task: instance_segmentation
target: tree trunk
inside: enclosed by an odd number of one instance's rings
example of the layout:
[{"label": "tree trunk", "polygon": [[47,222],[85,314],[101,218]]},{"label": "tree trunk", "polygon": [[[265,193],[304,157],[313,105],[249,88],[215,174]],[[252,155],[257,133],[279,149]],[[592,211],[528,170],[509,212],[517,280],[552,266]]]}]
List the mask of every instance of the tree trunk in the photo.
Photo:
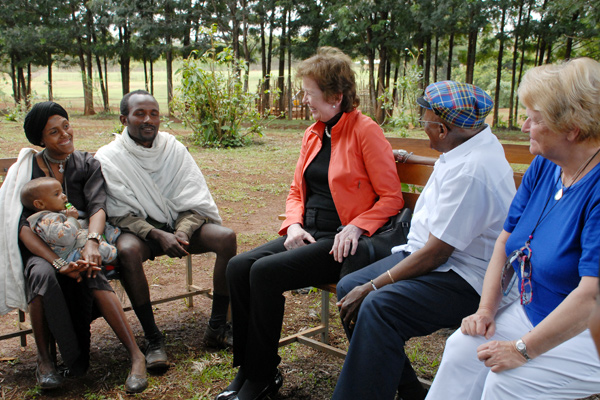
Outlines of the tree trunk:
[{"label": "tree trunk", "polygon": [[437,82],[438,80],[438,73],[439,53],[439,35],[436,34],[435,38],[434,57],[434,67],[433,78],[433,82]]},{"label": "tree trunk", "polygon": [[502,9],[500,33],[499,50],[498,55],[496,77],[496,83],[494,99],[494,104],[493,119],[492,126],[497,127],[499,119],[498,113],[499,105],[501,78],[502,66],[504,47],[504,30],[506,15],[506,5]]},{"label": "tree trunk", "polygon": [[19,93],[20,91],[19,96],[20,100],[24,100],[25,102],[26,108],[29,109],[29,102],[27,98],[26,80],[25,79],[23,67],[18,66],[20,67],[17,67],[18,79],[20,84]]},{"label": "tree trunk", "polygon": [[53,79],[53,75],[52,66],[53,62],[52,57],[52,53],[48,52],[47,55],[47,66],[48,86],[47,84],[48,92],[48,99],[49,101],[53,101],[53,84],[52,86]]},{"label": "tree trunk", "polygon": [[78,54],[79,64],[82,82],[84,94],[84,115],[92,115],[95,113],[93,107],[93,95],[91,95],[91,85],[89,81],[88,82],[87,69],[85,59],[85,54],[82,42],[82,38],[78,36],[77,40],[78,46]]},{"label": "tree trunk", "polygon": [[[531,16],[532,9],[535,3],[535,0],[530,0],[527,17],[525,23],[524,31],[521,36],[522,42],[521,48],[520,63],[519,74],[516,86],[518,87],[520,85],[525,63],[525,48],[526,40],[528,36],[529,28],[529,24]],[[519,104],[518,99],[518,94],[517,94],[515,102],[514,116],[515,124],[518,120],[518,108]]]},{"label": "tree trunk", "polygon": [[149,81],[148,77],[147,60],[146,54],[144,53],[142,58],[143,58],[144,79],[145,85],[145,90],[149,92]]},{"label": "tree trunk", "polygon": [[514,31],[515,33],[512,62],[511,75],[511,85],[509,97],[509,112],[508,127],[513,130],[515,126],[514,124],[513,111],[514,106],[515,88],[516,77],[517,75],[516,71],[518,55],[518,47],[519,35],[518,33],[521,28],[522,13],[524,4],[524,0],[520,0],[519,9],[517,24]]},{"label": "tree trunk", "polygon": [[[421,50],[424,46],[424,40],[425,39],[420,36],[418,36],[415,44],[417,48],[419,50],[417,54],[417,58],[416,62],[418,67],[424,72],[424,56]],[[418,88],[423,89],[425,88],[423,79],[418,82]]]},{"label": "tree trunk", "polygon": [[369,103],[371,108],[370,112],[372,115],[376,115],[377,105],[377,99],[375,81],[375,51],[370,47],[372,40],[372,32],[370,28],[367,28],[367,52],[369,71]]},{"label": "tree trunk", "polygon": [[452,68],[452,61],[454,42],[454,33],[453,31],[450,35],[449,39],[448,48],[448,55],[447,70],[446,77],[447,81],[452,79],[452,72],[451,74]]},{"label": "tree trunk", "polygon": [[379,57],[380,59],[378,71],[377,90],[377,107],[374,113],[377,121],[380,125],[384,123],[385,119],[385,112],[383,100],[380,100],[384,94],[385,90],[385,67],[387,63],[387,50],[383,45],[379,51]]},{"label": "tree trunk", "polygon": [[16,58],[14,54],[11,54],[11,69],[10,73],[12,85],[13,95],[13,97],[15,104],[21,103],[20,102],[19,81],[18,78],[16,63]]},{"label": "tree trunk", "polygon": [[266,63],[266,49],[265,26],[264,21],[261,17],[260,22],[260,35],[261,57],[262,83],[260,97],[259,112],[261,116],[264,116],[268,105],[268,88],[266,85],[267,80]]},{"label": "tree trunk", "polygon": [[236,60],[240,58],[240,54],[239,37],[240,33],[239,22],[237,18],[237,1],[235,0],[229,2],[229,6],[231,19],[230,24],[231,22],[232,42],[232,48],[234,52],[234,57]]},{"label": "tree trunk", "polygon": [[400,65],[398,61],[395,66],[394,78],[393,91],[392,95],[395,107],[399,104],[398,93],[398,89],[397,85],[399,73],[399,69]]},{"label": "tree trunk", "polygon": [[[103,107],[105,112],[110,112],[109,106],[109,102],[106,82],[105,81],[103,72],[102,63],[100,56],[97,52],[94,56],[95,56],[98,71],[100,86],[103,102]],[[98,44],[97,36],[95,30],[92,30],[91,35],[94,45]],[[107,70],[103,71],[107,74]]]},{"label": "tree trunk", "polygon": [[[166,51],[165,56],[166,62],[167,84],[167,100],[168,116],[171,117],[172,115],[173,84],[173,78],[172,63],[173,59],[172,48],[172,39],[171,32],[168,28],[165,39],[166,41]],[[166,26],[169,27],[172,21],[173,13],[174,12],[169,3],[168,1],[165,10],[165,18]]]},{"label": "tree trunk", "polygon": [[110,111],[109,90],[108,71],[108,64],[107,57],[106,54],[103,58],[103,62],[105,74],[105,90],[106,94],[107,102],[109,109],[109,110],[106,111]]},{"label": "tree trunk", "polygon": [[[108,95],[106,83],[104,79],[103,69],[102,66],[102,62],[99,55],[97,53],[95,56],[99,77],[101,93],[102,94],[104,111],[106,112],[110,112]],[[105,70],[106,74],[107,76],[107,70],[106,72]]]},{"label": "tree trunk", "polygon": [[[565,53],[565,60],[569,60],[571,57],[572,50],[573,44],[573,38],[575,34],[575,32],[571,32],[567,37]],[[579,10],[573,14],[571,21],[574,24],[578,18],[579,14]]]},{"label": "tree trunk", "polygon": [[477,30],[471,30],[468,35],[468,41],[467,60],[466,71],[465,82],[472,84],[474,77],[474,71],[476,54],[477,34]]},{"label": "tree trunk", "polygon": [[127,23],[119,29],[119,38],[121,43],[120,60],[121,75],[122,85],[122,96],[130,92],[130,57],[129,44],[130,34]]},{"label": "tree trunk", "polygon": [[[287,43],[288,63],[288,91],[287,89],[288,95],[287,94],[288,102],[288,111],[289,109],[288,120],[292,121],[293,117],[293,110],[292,89],[291,72],[292,74],[291,67],[291,31],[292,30],[288,29]],[[289,17],[291,21],[291,14],[290,12]]]},{"label": "tree trunk", "polygon": [[250,54],[248,46],[248,27],[247,4],[247,0],[242,0],[242,10],[243,14],[242,25],[242,33],[243,39],[242,43],[244,52],[244,57],[246,65],[243,87],[244,92],[247,93],[248,91],[250,67]]},{"label": "tree trunk", "polygon": [[280,37],[279,66],[279,74],[277,83],[277,87],[280,95],[278,103],[278,109],[279,117],[284,117],[283,113],[285,112],[285,108],[284,87],[285,82],[284,78],[285,70],[285,59],[286,41],[287,37],[286,30],[288,11],[289,10],[285,9],[282,16],[282,21],[281,28],[282,32]]},{"label": "tree trunk", "polygon": [[426,38],[425,44],[426,44],[425,62],[424,73],[424,86],[426,87],[428,86],[430,82],[431,60],[431,36],[429,33]]},{"label": "tree trunk", "polygon": [[153,96],[154,94],[154,84],[153,65],[153,60],[151,59],[149,63],[150,65],[150,91],[149,91]]}]

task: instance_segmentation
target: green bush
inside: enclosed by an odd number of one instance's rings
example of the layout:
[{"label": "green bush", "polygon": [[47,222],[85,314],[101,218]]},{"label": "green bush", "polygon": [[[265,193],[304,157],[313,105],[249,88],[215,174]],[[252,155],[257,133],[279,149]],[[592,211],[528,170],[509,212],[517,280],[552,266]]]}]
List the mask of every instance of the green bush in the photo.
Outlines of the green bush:
[{"label": "green bush", "polygon": [[240,76],[247,67],[243,61],[234,59],[232,49],[227,47],[217,49],[214,43],[215,25],[209,33],[212,47],[201,55],[197,51],[193,51],[177,72],[181,77],[181,85],[174,100],[174,109],[184,124],[192,129],[195,141],[200,145],[207,147],[240,147],[248,144],[252,136],[262,136],[261,119],[256,106],[259,100],[257,94],[244,92]]}]

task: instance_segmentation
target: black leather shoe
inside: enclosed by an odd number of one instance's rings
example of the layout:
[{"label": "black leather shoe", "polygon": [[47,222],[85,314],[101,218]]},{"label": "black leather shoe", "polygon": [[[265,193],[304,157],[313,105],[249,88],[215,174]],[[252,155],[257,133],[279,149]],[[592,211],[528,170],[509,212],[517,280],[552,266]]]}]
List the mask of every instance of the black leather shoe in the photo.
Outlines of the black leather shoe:
[{"label": "black leather shoe", "polygon": [[149,341],[145,356],[146,360],[146,367],[148,371],[155,372],[163,372],[169,367],[167,355],[163,337],[161,337],[151,341]]},{"label": "black leather shoe", "polygon": [[233,347],[233,340],[232,329],[231,324],[228,322],[214,329],[209,325],[207,325],[203,339],[206,345],[210,347],[219,348],[223,349],[229,347]]},{"label": "black leather shoe", "polygon": [[214,400],[232,400],[236,398],[237,398],[237,391],[227,390],[225,390],[217,395]]},{"label": "black leather shoe", "polygon": [[148,386],[148,381],[145,375],[135,375],[130,373],[126,380],[125,385],[125,391],[128,393],[140,393],[144,391]]},{"label": "black leather shoe", "polygon": [[39,366],[36,369],[36,375],[37,385],[42,389],[46,390],[59,388],[64,383],[61,377],[54,369],[52,372],[45,374],[40,373]]},{"label": "black leather shoe", "polygon": [[[283,377],[279,369],[277,369],[276,373],[272,380],[257,394],[250,400],[264,400],[270,398],[275,395],[276,395],[279,390],[283,384]],[[239,396],[235,396],[232,400],[241,400]]]}]

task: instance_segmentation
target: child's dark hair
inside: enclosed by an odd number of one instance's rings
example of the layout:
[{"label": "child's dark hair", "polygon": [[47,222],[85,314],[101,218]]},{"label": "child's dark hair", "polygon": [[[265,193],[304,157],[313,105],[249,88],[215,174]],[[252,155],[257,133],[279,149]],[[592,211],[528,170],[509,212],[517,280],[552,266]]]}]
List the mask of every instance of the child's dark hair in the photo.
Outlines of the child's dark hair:
[{"label": "child's dark hair", "polygon": [[40,194],[39,190],[42,185],[48,182],[52,181],[56,181],[56,179],[51,177],[39,177],[31,180],[24,185],[21,191],[21,202],[23,206],[30,210],[34,211],[38,211],[34,205],[34,201],[40,198]]}]

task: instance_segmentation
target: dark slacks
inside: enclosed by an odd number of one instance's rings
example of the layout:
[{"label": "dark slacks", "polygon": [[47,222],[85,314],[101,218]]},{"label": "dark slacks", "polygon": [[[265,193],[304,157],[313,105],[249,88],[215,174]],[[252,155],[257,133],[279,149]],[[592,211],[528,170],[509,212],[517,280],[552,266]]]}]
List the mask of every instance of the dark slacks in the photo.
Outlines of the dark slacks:
[{"label": "dark slacks", "polygon": [[230,260],[227,269],[227,279],[229,287],[232,310],[234,345],[234,366],[241,366],[249,379],[257,380],[270,379],[281,359],[277,353],[283,318],[285,298],[282,293],[289,290],[310,286],[335,282],[339,279],[341,264],[336,262],[329,253],[333,244],[335,232],[310,231],[317,242],[292,250],[286,250],[284,246],[285,237],[281,237],[245,253],[240,254]]},{"label": "dark slacks", "polygon": [[[480,298],[476,291],[463,279],[453,271],[439,273],[434,272],[423,276],[390,284],[368,294],[361,305],[356,323],[351,335],[349,350],[332,399],[346,399],[377,400],[394,399],[397,389],[400,384],[409,382],[417,378],[404,351],[405,342],[410,338],[427,335],[441,328],[457,326],[461,323],[462,318],[475,312]],[[396,253],[345,277],[337,284],[337,295],[340,300],[355,287],[370,281],[394,266],[409,254],[407,253]]]},{"label": "dark slacks", "polygon": [[89,365],[90,335],[90,323],[100,314],[94,304],[92,290],[113,290],[101,271],[94,279],[83,277],[82,282],[78,284],[75,279],[58,274],[52,265],[40,257],[32,256],[25,263],[25,276],[27,284],[28,302],[36,296],[42,296],[44,313],[49,329],[56,341],[64,364],[78,372],[85,372]]}]

